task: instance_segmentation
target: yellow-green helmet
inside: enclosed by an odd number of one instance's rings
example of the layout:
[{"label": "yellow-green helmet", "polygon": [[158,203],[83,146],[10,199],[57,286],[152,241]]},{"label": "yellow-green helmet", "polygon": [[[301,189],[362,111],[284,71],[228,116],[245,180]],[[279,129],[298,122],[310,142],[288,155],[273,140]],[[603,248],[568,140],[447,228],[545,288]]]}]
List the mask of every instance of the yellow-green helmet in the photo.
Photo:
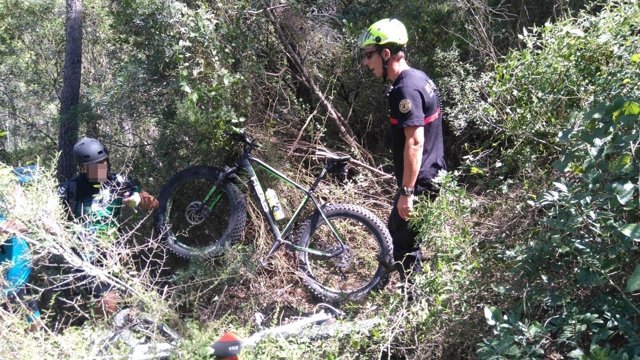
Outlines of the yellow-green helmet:
[{"label": "yellow-green helmet", "polygon": [[373,45],[392,45],[402,47],[408,43],[408,36],[407,31],[403,23],[396,19],[385,18],[376,22],[373,24],[358,37],[358,47],[363,48]]}]

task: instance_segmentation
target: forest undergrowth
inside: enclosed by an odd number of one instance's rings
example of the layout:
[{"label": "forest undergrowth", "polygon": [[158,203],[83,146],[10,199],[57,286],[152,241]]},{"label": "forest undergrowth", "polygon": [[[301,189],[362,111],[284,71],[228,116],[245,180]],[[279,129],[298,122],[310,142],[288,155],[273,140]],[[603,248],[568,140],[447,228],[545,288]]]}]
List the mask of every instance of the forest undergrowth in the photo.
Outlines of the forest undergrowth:
[{"label": "forest undergrowth", "polygon": [[[78,109],[82,131],[107,143],[114,168],[136,176],[154,194],[175,171],[197,163],[223,167],[239,150],[225,135],[229,128],[244,128],[265,145],[256,153],[298,182],[308,184],[322,165],[314,150],[322,149],[350,154],[357,160],[341,177],[327,179],[318,191],[323,201],[360,204],[386,221],[395,189],[385,134],[386,103],[379,100],[385,86],[365,76],[351,43],[371,17],[396,12],[412,30],[411,64],[432,74],[443,94],[448,170],[439,177],[440,193],[434,201],[419,200],[411,223],[419,230],[425,272],[414,277],[411,284],[402,284],[395,273],[386,287],[361,302],[343,304],[341,325],[374,318],[378,325],[364,331],[348,331],[317,341],[302,337],[269,338],[243,353],[244,359],[639,359],[640,223],[640,86],[640,7],[636,0],[576,1],[520,2],[521,9],[475,1],[409,2],[401,8],[388,4],[290,2],[266,8],[251,1],[109,2],[85,0],[87,56],[83,58],[83,103]],[[23,235],[33,251],[32,296],[41,306],[43,327],[33,332],[25,306],[13,304],[0,307],[0,358],[35,359],[104,358],[101,343],[114,331],[112,319],[93,312],[94,300],[82,283],[89,279],[103,280],[118,288],[122,307],[139,308],[178,331],[184,339],[175,350],[174,359],[203,359],[208,346],[228,330],[244,337],[258,330],[257,313],[267,328],[316,311],[318,303],[300,283],[295,254],[283,248],[262,265],[272,240],[254,199],[248,202],[249,222],[240,241],[217,258],[186,261],[170,253],[155,231],[152,213],[125,211],[118,237],[94,244],[104,266],[95,266],[76,250],[90,251],[83,224],[67,221],[57,194],[55,136],[58,76],[64,30],[62,1],[43,2],[9,1],[0,5],[1,36],[0,99],[3,120],[0,177],[0,210],[20,220],[29,228]],[[19,192],[11,167],[36,162],[41,174]],[[299,195],[268,177],[263,185],[277,190],[286,213],[291,214]],[[127,349],[114,347],[109,356],[123,355]]]}]

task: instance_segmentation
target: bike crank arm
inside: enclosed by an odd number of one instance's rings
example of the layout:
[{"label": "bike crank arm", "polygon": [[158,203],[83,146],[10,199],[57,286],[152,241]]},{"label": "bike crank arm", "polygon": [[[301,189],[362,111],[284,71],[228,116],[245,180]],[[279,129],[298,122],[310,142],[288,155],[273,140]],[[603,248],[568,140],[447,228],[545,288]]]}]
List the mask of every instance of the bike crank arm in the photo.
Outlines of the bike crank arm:
[{"label": "bike crank arm", "polygon": [[299,246],[289,241],[285,240],[277,240],[273,245],[267,255],[260,259],[261,266],[266,267],[268,259],[283,245],[288,249],[292,249],[296,251],[308,253],[328,258],[333,258],[338,256],[342,254],[347,250],[343,243],[340,243],[340,248],[336,251],[332,253],[324,251],[306,247]]},{"label": "bike crank arm", "polygon": [[324,251],[306,247],[302,247],[294,244],[290,244],[290,248],[300,252],[303,252],[328,258],[333,258],[338,256],[344,253],[346,249],[347,248],[343,245],[345,244],[340,243],[341,245],[340,249],[332,253]]}]

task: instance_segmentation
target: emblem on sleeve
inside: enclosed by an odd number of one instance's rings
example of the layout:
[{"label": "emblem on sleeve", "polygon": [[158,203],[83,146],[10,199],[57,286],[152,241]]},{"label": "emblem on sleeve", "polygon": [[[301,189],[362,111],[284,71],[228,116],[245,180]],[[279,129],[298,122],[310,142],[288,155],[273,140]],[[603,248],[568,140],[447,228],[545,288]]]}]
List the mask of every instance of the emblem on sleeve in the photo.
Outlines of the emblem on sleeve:
[{"label": "emblem on sleeve", "polygon": [[426,86],[425,84],[425,90],[427,95],[429,96],[433,96],[434,94],[435,85],[434,85],[432,81],[429,80],[427,84]]},{"label": "emblem on sleeve", "polygon": [[408,99],[402,99],[399,104],[399,108],[400,112],[404,113],[408,113],[411,109],[411,101]]}]

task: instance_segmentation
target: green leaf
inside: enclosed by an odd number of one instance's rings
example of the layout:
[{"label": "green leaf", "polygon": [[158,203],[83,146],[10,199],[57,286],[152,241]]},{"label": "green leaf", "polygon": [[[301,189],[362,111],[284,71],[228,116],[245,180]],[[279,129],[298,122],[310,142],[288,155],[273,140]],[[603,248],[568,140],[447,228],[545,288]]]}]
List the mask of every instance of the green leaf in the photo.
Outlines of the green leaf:
[{"label": "green leaf", "polygon": [[580,348],[576,349],[567,354],[568,357],[570,358],[579,359],[583,357],[584,355],[584,353]]},{"label": "green leaf", "polygon": [[589,286],[596,286],[600,285],[604,283],[604,279],[598,273],[591,270],[587,268],[583,268],[578,270],[576,274],[576,278],[579,284]]},{"label": "green leaf", "polygon": [[568,32],[573,35],[577,37],[584,37],[585,35],[585,33],[580,29],[576,28],[574,29],[570,29]]},{"label": "green leaf", "polygon": [[616,159],[610,162],[609,166],[609,170],[613,172],[621,172],[625,173],[632,169],[633,168],[632,164],[633,160],[633,157],[629,154],[623,154]]},{"label": "green leaf", "polygon": [[484,314],[488,325],[492,326],[496,325],[498,321],[502,320],[502,315],[501,310],[497,308],[492,306],[485,306],[484,309]]},{"label": "green leaf", "polygon": [[623,115],[640,115],[640,104],[636,102],[632,101],[626,101],[619,109],[613,112],[613,118],[616,119],[620,116]]},{"label": "green leaf", "polygon": [[640,290],[640,265],[637,265],[633,273],[629,278],[627,282],[627,284],[626,291],[631,292],[635,291]]},{"label": "green leaf", "polygon": [[618,227],[619,230],[625,235],[636,241],[640,241],[640,223],[635,223],[633,224],[627,224],[623,226]]},{"label": "green leaf", "polygon": [[612,184],[613,193],[615,194],[618,200],[623,206],[633,199],[633,197],[635,190],[635,185],[629,181],[630,182],[623,183],[619,182]]},{"label": "green leaf", "polygon": [[627,115],[640,115],[640,104],[636,102],[632,101],[629,101],[625,103],[624,108],[624,114]]},{"label": "green leaf", "polygon": [[597,345],[592,344],[590,350],[590,354],[591,352],[589,359],[592,360],[606,360],[609,358],[607,349],[601,347]]},{"label": "green leaf", "polygon": [[554,182],[553,184],[559,191],[564,193],[568,192],[568,189],[566,185],[559,182]]}]

